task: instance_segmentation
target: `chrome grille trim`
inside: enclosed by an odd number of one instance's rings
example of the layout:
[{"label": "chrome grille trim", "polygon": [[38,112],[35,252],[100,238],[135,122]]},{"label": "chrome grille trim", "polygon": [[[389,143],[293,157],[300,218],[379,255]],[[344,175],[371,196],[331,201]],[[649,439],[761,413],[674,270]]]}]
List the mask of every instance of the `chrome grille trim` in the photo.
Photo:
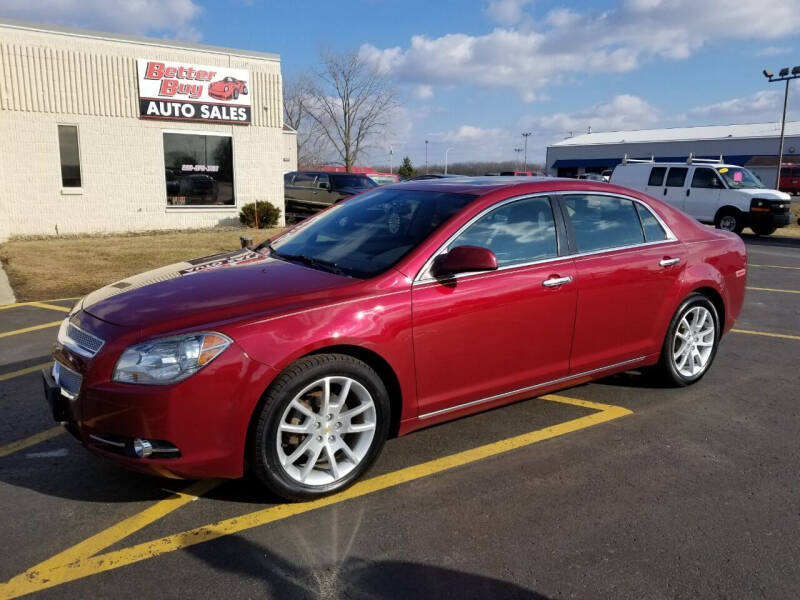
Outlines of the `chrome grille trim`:
[{"label": "chrome grille trim", "polygon": [[98,337],[87,332],[67,320],[64,327],[63,324],[59,336],[59,342],[68,348],[81,356],[88,358],[92,358],[101,350],[104,345],[105,341]]},{"label": "chrome grille trim", "polygon": [[54,380],[59,386],[63,395],[70,399],[76,398],[80,391],[82,383],[82,375],[76,372],[56,360],[53,365],[52,374]]}]

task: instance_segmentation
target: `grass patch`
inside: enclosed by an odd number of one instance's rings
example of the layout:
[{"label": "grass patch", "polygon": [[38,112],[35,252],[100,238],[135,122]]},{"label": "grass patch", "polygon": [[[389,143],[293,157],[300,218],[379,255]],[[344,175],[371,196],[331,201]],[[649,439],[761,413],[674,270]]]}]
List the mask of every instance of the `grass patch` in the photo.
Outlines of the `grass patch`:
[{"label": "grass patch", "polygon": [[39,300],[62,297],[81,296],[96,289],[129,276],[158,267],[190,259],[239,248],[241,235],[249,235],[256,244],[280,231],[280,229],[247,229],[229,228],[174,232],[18,240],[13,240],[0,245],[0,257],[18,301]]}]

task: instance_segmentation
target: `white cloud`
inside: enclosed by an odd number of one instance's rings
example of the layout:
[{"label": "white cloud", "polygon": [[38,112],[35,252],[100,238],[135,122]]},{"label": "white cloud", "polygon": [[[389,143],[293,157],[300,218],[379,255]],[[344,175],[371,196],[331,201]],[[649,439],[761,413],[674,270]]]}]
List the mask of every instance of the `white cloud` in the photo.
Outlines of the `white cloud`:
[{"label": "white cloud", "polygon": [[628,94],[622,94],[587,108],[570,113],[562,112],[544,116],[523,118],[523,123],[547,138],[559,139],[571,133],[576,135],[587,132],[590,127],[594,132],[644,128],[657,124],[660,118],[658,110],[640,97]]},{"label": "white cloud", "polygon": [[530,101],[544,87],[574,74],[627,72],[638,67],[642,61],[656,58],[677,60],[686,58],[708,43],[720,40],[778,40],[800,32],[800,11],[796,10],[797,0],[771,0],[768,11],[761,0],[741,0],[734,4],[724,0],[622,0],[616,8],[602,12],[554,9],[536,23],[523,12],[524,2],[491,2],[487,10],[490,16],[504,26],[481,35],[451,33],[437,37],[414,35],[407,47],[378,48],[370,44],[362,45],[361,54],[383,72],[416,84],[475,84],[491,87],[512,87],[525,99]]},{"label": "white cloud", "polygon": [[[783,90],[781,89],[762,90],[747,96],[739,97],[696,107],[687,112],[690,117],[699,120],[704,124],[725,124],[739,122],[767,122],[780,120],[783,106]],[[792,100],[800,91],[800,84],[793,83],[790,90],[789,109],[787,115],[788,120],[800,117],[800,111],[792,108],[793,104]]]},{"label": "white cloud", "polygon": [[446,133],[442,136],[445,141],[456,142],[464,142],[469,143],[485,141],[503,134],[502,130],[498,128],[485,128],[469,125],[462,125],[457,130]]},{"label": "white cloud", "polygon": [[96,29],[121,33],[161,35],[192,41],[197,41],[201,37],[200,33],[193,24],[203,9],[192,0],[42,0],[34,2],[30,0],[4,0],[0,9],[1,16],[38,22],[51,23]]},{"label": "white cloud", "polygon": [[523,19],[524,13],[524,9],[532,0],[491,0],[488,4],[486,11],[492,20],[504,26],[516,25]]},{"label": "white cloud", "polygon": [[433,98],[434,94],[433,87],[429,85],[420,85],[415,88],[414,92],[414,96],[418,99],[424,100]]},{"label": "white cloud", "polygon": [[773,56],[787,54],[791,52],[793,48],[786,46],[767,46],[762,49],[755,54],[758,56]]}]

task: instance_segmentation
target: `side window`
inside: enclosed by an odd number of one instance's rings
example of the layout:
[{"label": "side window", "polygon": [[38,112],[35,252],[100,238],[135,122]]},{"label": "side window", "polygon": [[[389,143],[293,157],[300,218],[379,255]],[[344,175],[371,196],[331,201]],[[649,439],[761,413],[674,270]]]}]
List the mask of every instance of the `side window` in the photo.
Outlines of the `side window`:
[{"label": "side window", "polygon": [[329,176],[325,174],[318,175],[317,181],[315,187],[322,189],[330,189],[330,185]]},{"label": "side window", "polygon": [[519,200],[498,208],[485,215],[458,236],[448,247],[448,251],[456,246],[469,245],[485,247],[493,251],[500,267],[557,257],[556,227],[549,197],[536,197]]},{"label": "side window", "polygon": [[294,172],[284,173],[284,185],[291,185],[294,176]]},{"label": "side window", "polygon": [[642,227],[633,201],[609,196],[579,195],[569,195],[564,198],[565,204],[579,252],[588,252],[643,243],[644,239]]},{"label": "side window", "polygon": [[649,209],[640,204],[634,203],[639,216],[644,233],[646,242],[652,242],[664,240],[666,239],[666,233],[656,218]]},{"label": "side window", "polygon": [[298,172],[296,173],[293,185],[297,187],[313,187],[316,177],[314,174],[311,174]]},{"label": "side window", "polygon": [[666,167],[653,167],[651,170],[648,182],[648,186],[662,186],[666,172]]},{"label": "side window", "polygon": [[670,167],[666,180],[666,186],[671,187],[682,187],[684,184],[686,176],[688,169],[685,167]]},{"label": "side window", "polygon": [[691,183],[691,188],[705,188],[718,189],[723,187],[715,172],[711,169],[707,168],[696,168],[693,175]]}]

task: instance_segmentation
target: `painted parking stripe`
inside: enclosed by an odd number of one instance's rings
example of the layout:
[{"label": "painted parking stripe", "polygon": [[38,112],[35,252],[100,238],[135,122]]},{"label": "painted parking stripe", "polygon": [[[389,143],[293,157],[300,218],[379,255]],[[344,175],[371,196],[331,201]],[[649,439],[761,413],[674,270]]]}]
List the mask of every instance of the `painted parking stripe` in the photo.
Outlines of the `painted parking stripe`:
[{"label": "painted parking stripe", "polygon": [[32,326],[10,331],[4,332],[0,332],[0,338],[3,338],[35,331],[58,326],[63,322],[60,320],[56,321],[38,325]]},{"label": "painted parking stripe", "polygon": [[792,266],[769,265],[759,264],[748,263],[747,267],[774,268],[796,270],[800,270],[800,267]]},{"label": "painted parking stripe", "polygon": [[0,374],[0,382],[9,380],[18,377],[30,374],[39,371],[44,368],[49,366],[53,363],[48,362],[46,363],[41,363],[33,366],[10,372],[6,373]]},{"label": "painted parking stripe", "polygon": [[78,300],[80,297],[68,297],[66,298],[57,298],[45,300],[35,301],[26,301],[0,305],[0,310],[6,310],[21,307],[27,306],[38,303],[48,303],[65,301]]},{"label": "painted parking stripe", "polygon": [[[390,488],[449,470],[628,415],[633,412],[623,407],[580,400],[554,395],[546,395],[539,399],[596,410],[597,412],[562,423],[460,452],[365,480],[340,493],[313,501],[278,505],[132,546],[100,554],[99,552],[141,528],[139,524],[140,513],[68,549],[16,576],[0,587],[0,597],[13,598],[103,572],[157,557],[163,554],[226,536]],[[160,503],[143,512],[152,511],[157,514]],[[145,521],[153,515],[149,513]]]},{"label": "painted parking stripe", "polygon": [[67,313],[70,312],[71,308],[65,307],[44,302],[29,302],[28,306],[36,307],[45,309],[58,311]]},{"label": "painted parking stripe", "polygon": [[64,427],[57,426],[25,438],[0,447],[0,458],[7,456],[11,454],[53,438],[65,433]]},{"label": "painted parking stripe", "polygon": [[789,290],[773,288],[755,287],[751,287],[749,286],[745,289],[752,291],[761,291],[776,292],[785,293],[800,294],[800,290]]},{"label": "painted parking stripe", "polygon": [[779,333],[767,332],[752,330],[734,329],[729,330],[734,333],[739,333],[744,334],[764,336],[785,339],[800,340],[800,336],[796,335],[783,334]]}]

